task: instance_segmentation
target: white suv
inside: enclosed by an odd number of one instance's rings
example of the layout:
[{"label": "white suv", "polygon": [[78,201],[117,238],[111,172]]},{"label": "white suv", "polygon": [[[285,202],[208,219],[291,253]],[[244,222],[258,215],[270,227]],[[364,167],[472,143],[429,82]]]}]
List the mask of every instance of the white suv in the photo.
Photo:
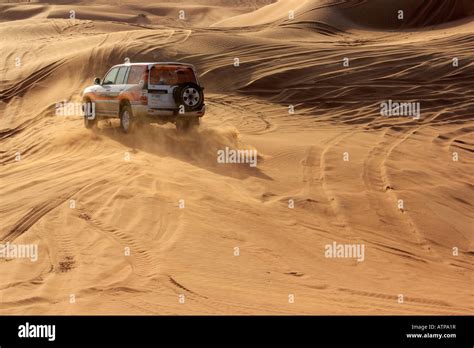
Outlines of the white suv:
[{"label": "white suv", "polygon": [[162,123],[170,122],[175,123],[178,130],[187,130],[200,124],[200,118],[205,114],[205,109],[203,89],[200,85],[193,65],[175,62],[153,62],[151,63],[129,63],[112,66],[103,79],[95,78],[94,85],[85,88],[82,95],[86,110],[94,110],[94,112],[85,112],[84,123],[86,128],[94,127],[99,119],[108,118],[120,118],[122,130],[127,133],[132,131],[136,125],[148,121]]}]

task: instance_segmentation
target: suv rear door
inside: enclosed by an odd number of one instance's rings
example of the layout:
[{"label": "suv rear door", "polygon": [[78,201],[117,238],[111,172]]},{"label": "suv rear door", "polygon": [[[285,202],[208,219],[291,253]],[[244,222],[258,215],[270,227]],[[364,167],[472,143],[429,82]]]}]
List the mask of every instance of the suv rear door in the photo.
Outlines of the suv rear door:
[{"label": "suv rear door", "polygon": [[189,82],[196,82],[193,70],[189,66],[171,65],[154,65],[149,69],[148,84],[148,104],[149,108],[164,109],[175,109],[178,107],[175,102],[173,95],[173,91],[178,84]]}]

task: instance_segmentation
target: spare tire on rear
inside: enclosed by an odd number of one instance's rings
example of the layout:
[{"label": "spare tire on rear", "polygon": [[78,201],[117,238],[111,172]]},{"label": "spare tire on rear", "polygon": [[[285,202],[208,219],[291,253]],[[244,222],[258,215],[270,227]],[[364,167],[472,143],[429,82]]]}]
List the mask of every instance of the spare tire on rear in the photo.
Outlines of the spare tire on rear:
[{"label": "spare tire on rear", "polygon": [[204,97],[203,90],[200,86],[195,83],[185,83],[179,85],[174,89],[173,94],[174,99],[177,105],[179,106],[183,105],[185,111],[193,111],[200,110],[204,102]]}]

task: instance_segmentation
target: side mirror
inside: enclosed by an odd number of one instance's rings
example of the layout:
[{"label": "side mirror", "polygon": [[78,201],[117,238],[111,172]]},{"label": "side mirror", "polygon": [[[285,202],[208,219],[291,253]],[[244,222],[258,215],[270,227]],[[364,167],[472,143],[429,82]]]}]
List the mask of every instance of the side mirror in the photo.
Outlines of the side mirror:
[{"label": "side mirror", "polygon": [[99,77],[96,77],[94,80],[94,85],[100,85],[101,83],[101,81]]}]

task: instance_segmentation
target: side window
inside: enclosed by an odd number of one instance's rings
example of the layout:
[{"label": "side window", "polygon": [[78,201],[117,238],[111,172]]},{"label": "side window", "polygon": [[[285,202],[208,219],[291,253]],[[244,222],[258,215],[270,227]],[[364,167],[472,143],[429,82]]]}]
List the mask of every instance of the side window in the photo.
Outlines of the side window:
[{"label": "side window", "polygon": [[144,75],[146,66],[132,66],[130,69],[129,75],[128,78],[128,84],[139,84],[140,80],[144,79],[143,78],[143,73]]},{"label": "side window", "polygon": [[124,66],[125,67],[120,67],[119,71],[118,72],[117,77],[115,81],[115,85],[116,83],[117,85],[127,83],[123,80],[125,80],[125,78],[128,67]]},{"label": "side window", "polygon": [[115,82],[119,68],[114,68],[108,72],[106,76],[105,76],[102,84],[107,85],[115,84]]}]

